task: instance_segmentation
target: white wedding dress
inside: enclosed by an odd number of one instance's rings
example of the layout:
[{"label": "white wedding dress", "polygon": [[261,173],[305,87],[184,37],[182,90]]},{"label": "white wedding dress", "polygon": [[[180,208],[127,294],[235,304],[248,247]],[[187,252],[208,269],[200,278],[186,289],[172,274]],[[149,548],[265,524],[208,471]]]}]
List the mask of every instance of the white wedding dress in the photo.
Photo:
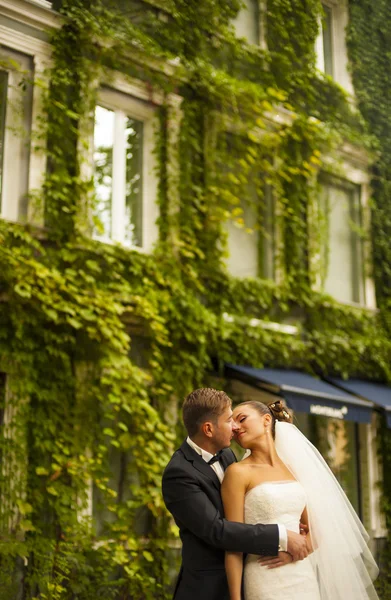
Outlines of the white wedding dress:
[{"label": "white wedding dress", "polygon": [[[244,571],[244,582],[245,600],[320,600],[320,596],[316,574],[312,562],[312,557],[274,569],[268,569],[257,562],[258,556],[248,555],[245,560]],[[264,482],[251,489],[245,496],[245,523],[254,524],[258,523],[269,524],[279,523],[285,525],[287,529],[299,533],[300,518],[307,502],[305,490],[298,481],[281,481],[279,482]]]},{"label": "white wedding dress", "polygon": [[276,422],[275,448],[279,456],[292,474],[293,481],[265,482],[256,486],[245,495],[245,523],[283,524],[290,530],[299,532],[299,524],[303,509],[307,508],[312,544],[315,550],[309,557],[301,561],[270,570],[259,565],[256,556],[250,555],[246,558],[244,570],[245,600],[379,600],[373,582],[377,577],[378,569],[367,545],[369,537],[340,485],[319,452],[292,423]]}]

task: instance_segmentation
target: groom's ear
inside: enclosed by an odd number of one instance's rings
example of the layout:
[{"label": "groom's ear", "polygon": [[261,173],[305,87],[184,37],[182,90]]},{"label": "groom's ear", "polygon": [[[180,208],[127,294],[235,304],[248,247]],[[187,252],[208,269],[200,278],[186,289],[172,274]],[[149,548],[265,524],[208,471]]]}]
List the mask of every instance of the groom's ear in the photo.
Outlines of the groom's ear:
[{"label": "groom's ear", "polygon": [[213,429],[213,425],[211,422],[207,421],[208,422],[203,423],[201,427],[202,432],[208,437],[212,437],[214,432]]}]

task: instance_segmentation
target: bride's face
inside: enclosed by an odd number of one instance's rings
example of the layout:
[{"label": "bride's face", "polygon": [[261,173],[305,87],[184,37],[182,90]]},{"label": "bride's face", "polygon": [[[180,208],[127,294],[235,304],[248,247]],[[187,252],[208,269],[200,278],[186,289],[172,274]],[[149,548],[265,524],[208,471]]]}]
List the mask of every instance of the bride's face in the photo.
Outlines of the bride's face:
[{"label": "bride's face", "polygon": [[233,418],[239,429],[234,434],[235,439],[239,444],[242,447],[246,449],[251,447],[266,435],[266,431],[271,425],[271,416],[267,414],[262,416],[257,410],[250,406],[244,405],[240,405],[233,410]]}]

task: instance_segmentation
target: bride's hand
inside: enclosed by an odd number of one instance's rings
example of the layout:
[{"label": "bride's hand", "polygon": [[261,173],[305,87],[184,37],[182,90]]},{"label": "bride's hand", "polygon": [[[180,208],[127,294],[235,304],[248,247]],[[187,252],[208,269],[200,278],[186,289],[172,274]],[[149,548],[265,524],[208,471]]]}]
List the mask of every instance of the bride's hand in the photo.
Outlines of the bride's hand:
[{"label": "bride's hand", "polygon": [[309,532],[309,528],[307,524],[302,522],[300,522],[300,534],[303,535],[307,535]]},{"label": "bride's hand", "polygon": [[293,562],[292,555],[287,552],[279,551],[278,556],[270,557],[272,556],[262,557],[258,558],[258,562],[261,566],[265,566],[269,569],[277,568]]}]

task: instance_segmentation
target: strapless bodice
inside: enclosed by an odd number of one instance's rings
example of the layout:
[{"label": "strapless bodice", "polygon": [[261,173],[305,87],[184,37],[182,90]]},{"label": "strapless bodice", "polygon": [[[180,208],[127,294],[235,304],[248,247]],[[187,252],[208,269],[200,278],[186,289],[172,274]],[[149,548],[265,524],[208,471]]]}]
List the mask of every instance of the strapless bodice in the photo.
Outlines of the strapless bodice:
[{"label": "strapless bodice", "polygon": [[280,481],[264,482],[257,485],[248,491],[245,497],[245,522],[252,524],[259,523],[268,524],[277,523],[282,524],[292,531],[299,532],[299,528],[300,518],[306,505],[306,495],[303,487],[299,482],[292,480]]},{"label": "strapless bodice", "polygon": [[[269,569],[258,564],[258,556],[248,554],[245,560],[244,577],[245,600],[320,600],[318,585],[310,557],[295,563],[291,563],[277,569]],[[300,483],[294,480],[284,481],[264,482],[257,485],[246,494],[244,503],[245,513],[245,522],[251,524],[259,523],[285,525],[287,529],[299,533],[300,518],[306,505],[306,492]]]}]

